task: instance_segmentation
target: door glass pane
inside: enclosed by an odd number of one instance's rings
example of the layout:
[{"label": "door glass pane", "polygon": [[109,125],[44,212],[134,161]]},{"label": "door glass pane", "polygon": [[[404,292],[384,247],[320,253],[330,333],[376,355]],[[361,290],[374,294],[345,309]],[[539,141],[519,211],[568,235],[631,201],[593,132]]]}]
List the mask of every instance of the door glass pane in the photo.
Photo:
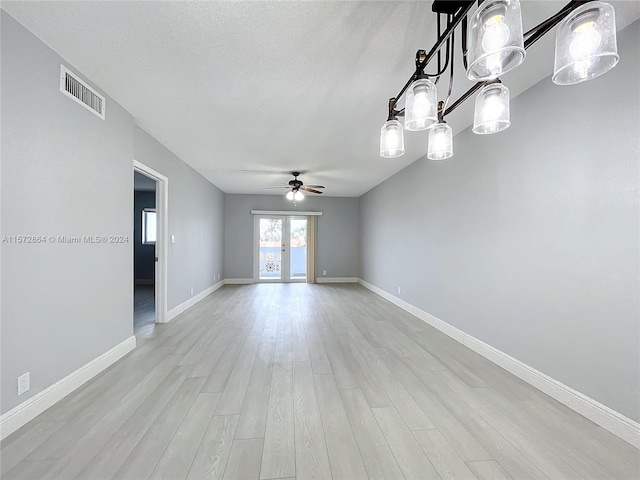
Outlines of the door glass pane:
[{"label": "door glass pane", "polygon": [[306,279],[307,253],[307,222],[306,217],[291,217],[290,222],[290,279]]},{"label": "door glass pane", "polygon": [[282,248],[283,250],[282,240],[283,220],[272,218],[259,218],[260,235],[259,256],[259,279],[282,279]]}]

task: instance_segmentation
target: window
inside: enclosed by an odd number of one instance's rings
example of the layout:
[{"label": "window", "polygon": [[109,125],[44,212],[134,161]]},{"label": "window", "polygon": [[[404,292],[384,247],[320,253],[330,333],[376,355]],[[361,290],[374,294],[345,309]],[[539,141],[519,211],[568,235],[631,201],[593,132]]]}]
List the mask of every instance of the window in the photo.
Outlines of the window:
[{"label": "window", "polygon": [[155,244],[157,236],[156,209],[146,208],[142,212],[142,244]]}]

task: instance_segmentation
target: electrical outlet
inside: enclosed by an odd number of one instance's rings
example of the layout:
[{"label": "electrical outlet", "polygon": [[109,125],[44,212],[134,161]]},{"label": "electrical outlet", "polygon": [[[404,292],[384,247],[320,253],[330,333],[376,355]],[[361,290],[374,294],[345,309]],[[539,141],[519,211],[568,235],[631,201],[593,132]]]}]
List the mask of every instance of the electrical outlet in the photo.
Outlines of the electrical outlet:
[{"label": "electrical outlet", "polygon": [[323,270],[323,275],[326,276],[326,270]]},{"label": "electrical outlet", "polygon": [[18,380],[18,395],[21,395],[26,392],[30,389],[30,372],[28,372],[17,378],[19,379]]},{"label": "electrical outlet", "polygon": [[402,294],[401,293],[401,288],[402,287],[398,286],[398,295]]},{"label": "electrical outlet", "polygon": [[172,234],[171,237],[171,242],[172,244],[175,243],[175,235]]},{"label": "electrical outlet", "polygon": [[192,287],[194,286],[190,287],[190,294],[193,295],[194,291],[194,287]]}]

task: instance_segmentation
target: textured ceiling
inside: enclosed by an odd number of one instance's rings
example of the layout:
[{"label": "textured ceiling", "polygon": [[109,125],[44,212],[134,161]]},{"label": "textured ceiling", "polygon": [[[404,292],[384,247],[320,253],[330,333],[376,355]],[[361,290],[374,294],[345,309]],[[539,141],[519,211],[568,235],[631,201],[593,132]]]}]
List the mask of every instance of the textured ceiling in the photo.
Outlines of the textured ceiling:
[{"label": "textured ceiling", "polygon": [[[259,187],[286,182],[292,170],[301,170],[304,183],[326,185],[326,196],[359,196],[426,153],[426,132],[406,132],[404,157],[384,160],[378,156],[380,126],[386,119],[387,99],[396,94],[412,72],[416,49],[429,49],[436,39],[435,20],[430,1],[404,2],[294,2],[184,2],[180,1],[22,2],[1,2],[4,9],[128,110],[142,127],[226,193],[275,193]],[[514,97],[553,72],[553,32],[528,50],[526,60],[519,68],[502,78]],[[525,31],[559,10],[566,1],[522,1]],[[640,1],[614,1],[619,30],[640,17]],[[472,122],[473,104],[470,99],[447,120],[457,134]],[[473,84],[464,77],[458,48],[453,100]],[[439,83],[439,98],[444,97],[447,78]]]}]

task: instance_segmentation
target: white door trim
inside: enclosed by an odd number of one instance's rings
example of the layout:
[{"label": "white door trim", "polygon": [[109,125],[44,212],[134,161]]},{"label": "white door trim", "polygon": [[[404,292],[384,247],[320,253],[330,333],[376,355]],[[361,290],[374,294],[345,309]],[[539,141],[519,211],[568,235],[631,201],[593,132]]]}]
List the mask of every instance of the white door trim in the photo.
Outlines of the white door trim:
[{"label": "white door trim", "polygon": [[158,227],[158,241],[156,244],[156,253],[158,260],[155,270],[155,300],[156,323],[165,323],[168,321],[167,296],[168,272],[168,177],[140,162],[134,159],[133,164],[134,170],[154,179],[156,182],[156,207]]}]

